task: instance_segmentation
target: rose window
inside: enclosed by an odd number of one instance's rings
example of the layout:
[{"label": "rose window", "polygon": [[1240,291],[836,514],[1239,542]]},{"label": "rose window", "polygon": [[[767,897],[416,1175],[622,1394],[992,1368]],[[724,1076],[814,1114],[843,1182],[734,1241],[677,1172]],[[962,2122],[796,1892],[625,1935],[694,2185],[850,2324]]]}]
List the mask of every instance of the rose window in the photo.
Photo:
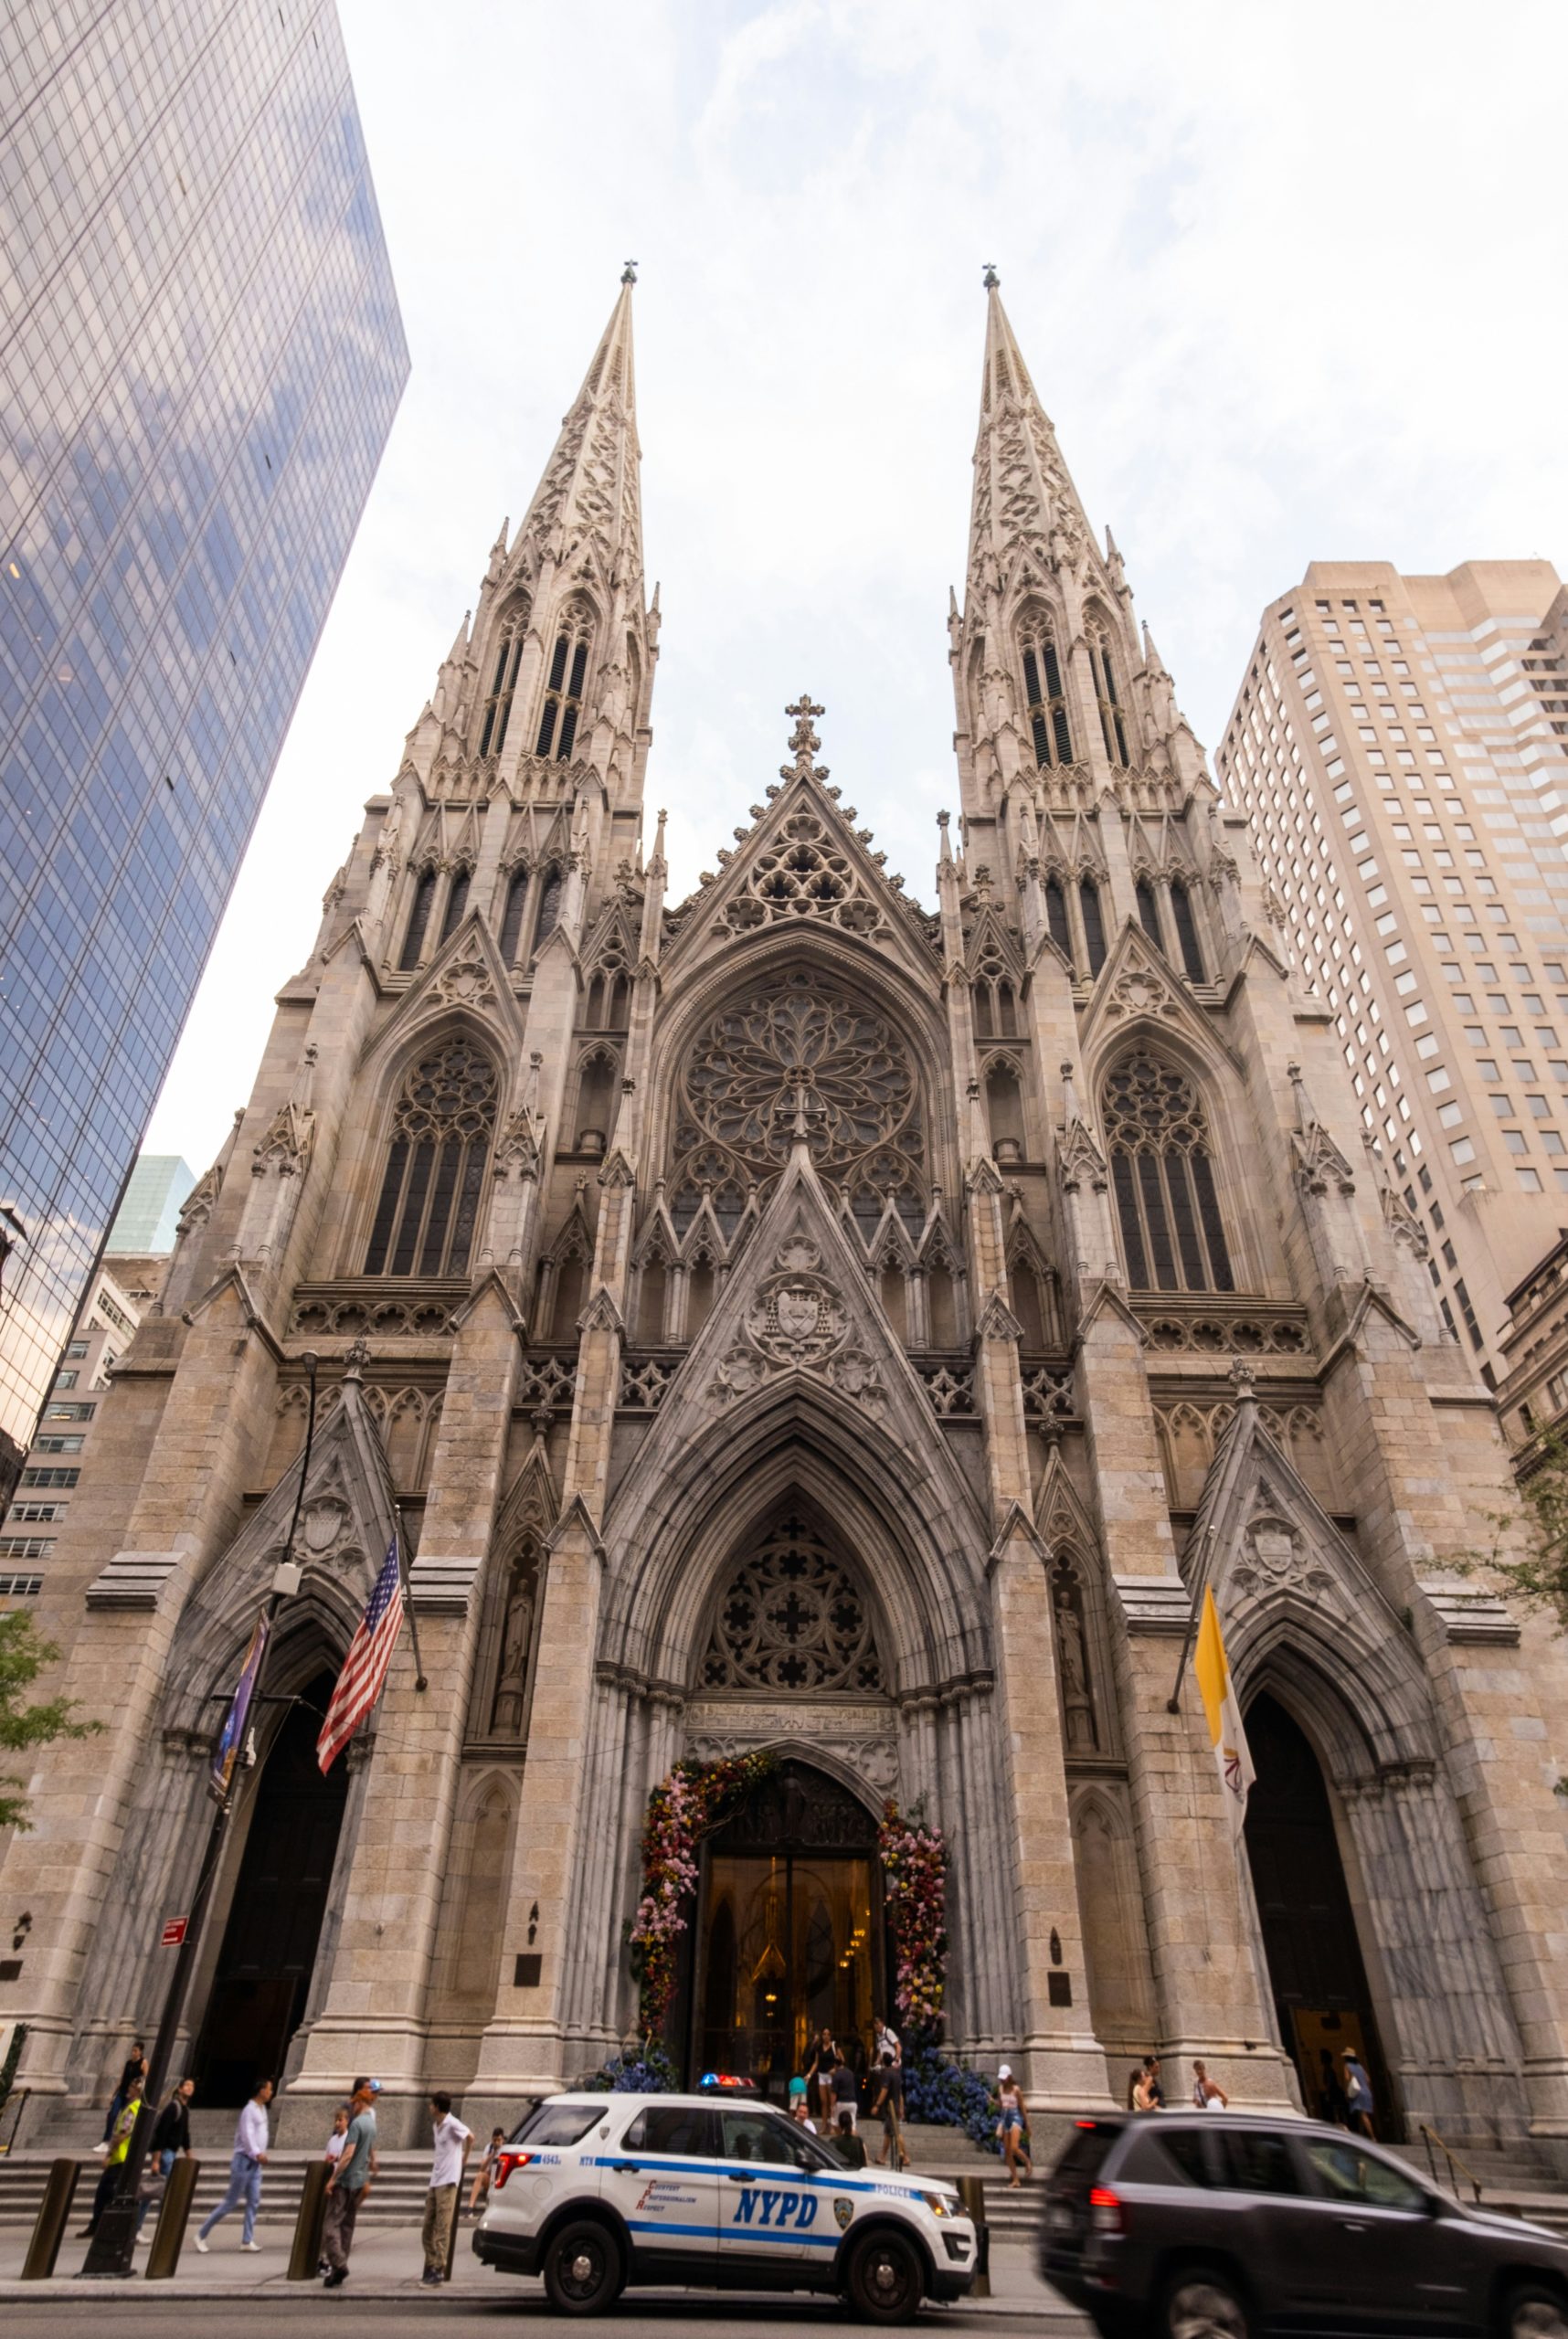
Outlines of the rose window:
[{"label": "rose window", "polygon": [[880,1694],[885,1685],[872,1626],[858,1586],[819,1534],[800,1519],[789,1518],[765,1540],[759,1550],[738,1565],[718,1605],[700,1678],[704,1688]]},{"label": "rose window", "polygon": [[890,1194],[901,1216],[916,1228],[923,1222],[924,1146],[916,1078],[902,1042],[885,1018],[818,975],[799,968],[720,1011],[699,1036],[682,1073],[675,1135],[677,1166],[673,1183],[677,1224],[689,1223],[708,1188],[722,1222],[738,1219],[749,1184],[768,1182],[788,1158],[798,1119],[802,1119],[818,1173],[847,1191],[862,1228],[874,1226]]}]

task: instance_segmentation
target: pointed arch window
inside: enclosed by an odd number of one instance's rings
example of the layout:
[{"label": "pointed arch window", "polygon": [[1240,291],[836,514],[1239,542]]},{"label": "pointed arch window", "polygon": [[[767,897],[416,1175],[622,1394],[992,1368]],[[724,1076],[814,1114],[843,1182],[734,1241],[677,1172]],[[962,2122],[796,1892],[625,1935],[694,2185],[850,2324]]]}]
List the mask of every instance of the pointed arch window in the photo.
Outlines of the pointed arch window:
[{"label": "pointed arch window", "polygon": [[516,965],[529,887],[529,873],[526,868],[518,868],[513,872],[508,883],[502,922],[499,944],[500,954],[504,964],[509,967]]},{"label": "pointed arch window", "polygon": [[1079,883],[1079,900],[1090,973],[1097,977],[1104,964],[1107,953],[1105,929],[1098,886],[1092,878],[1085,877]]},{"label": "pointed arch window", "polygon": [[1106,753],[1112,763],[1126,768],[1130,766],[1124,714],[1118,688],[1113,657],[1106,635],[1097,630],[1090,638],[1090,659]]},{"label": "pointed arch window", "polygon": [[536,754],[565,762],[571,757],[579,721],[589,645],[586,617],[577,616],[565,625],[555,640],[537,739]]},{"label": "pointed arch window", "polygon": [[483,704],[479,749],[480,756],[499,755],[504,744],[518,672],[524,645],[530,608],[525,598],[509,609],[503,619],[489,692]]},{"label": "pointed arch window", "polygon": [[1234,1290],[1234,1285],[1216,1191],[1205,1117],[1196,1090],[1183,1071],[1141,1049],[1121,1059],[1107,1076],[1101,1096],[1106,1135],[1128,1283],[1134,1290]]},{"label": "pointed arch window", "polygon": [[466,911],[471,884],[471,872],[465,867],[460,867],[451,873],[440,938],[443,946],[461,922]]},{"label": "pointed arch window", "polygon": [[1184,972],[1192,982],[1201,983],[1207,979],[1191,896],[1185,884],[1178,880],[1171,885],[1171,909]]},{"label": "pointed arch window", "polygon": [[563,874],[558,866],[553,865],[543,873],[533,949],[535,955],[558,923],[564,883]]},{"label": "pointed arch window", "polygon": [[468,1270],[499,1092],[495,1067],[488,1055],[466,1035],[459,1034],[415,1064],[405,1083],[394,1116],[391,1143],[364,1266],[366,1275],[461,1275]]},{"label": "pointed arch window", "polygon": [[1028,719],[1038,767],[1049,767],[1069,764],[1073,758],[1071,733],[1064,690],[1061,663],[1054,635],[1046,625],[1037,621],[1026,630],[1022,649]]},{"label": "pointed arch window", "polygon": [[1065,893],[1058,876],[1051,875],[1046,878],[1044,885],[1044,902],[1047,929],[1051,937],[1071,963],[1073,953]]},{"label": "pointed arch window", "polygon": [[1155,889],[1147,877],[1136,881],[1135,898],[1139,923],[1150,941],[1159,948],[1163,948]]},{"label": "pointed arch window", "polygon": [[418,966],[429,922],[437,884],[437,872],[432,866],[418,872],[398,962],[399,971],[412,971]]}]

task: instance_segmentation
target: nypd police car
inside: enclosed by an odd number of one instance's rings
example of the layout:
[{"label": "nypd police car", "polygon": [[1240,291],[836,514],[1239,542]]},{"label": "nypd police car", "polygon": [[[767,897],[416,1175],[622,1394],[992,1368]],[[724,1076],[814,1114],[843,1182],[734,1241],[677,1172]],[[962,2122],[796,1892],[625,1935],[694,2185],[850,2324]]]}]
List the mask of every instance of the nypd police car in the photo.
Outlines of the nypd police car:
[{"label": "nypd police car", "polygon": [[524,2120],[495,2162],[486,2209],[472,2241],[479,2259],[500,2270],[543,2277],[552,2303],[563,2313],[586,2314],[609,2310],[628,2283],[839,2292],[868,2321],[889,2324],[912,2319],[924,2297],[951,2302],[973,2284],[977,2235],[953,2185],[933,2178],[846,2168],[810,2132],[759,2101],[715,2101],[710,2096],[564,2093],[543,2101]]}]

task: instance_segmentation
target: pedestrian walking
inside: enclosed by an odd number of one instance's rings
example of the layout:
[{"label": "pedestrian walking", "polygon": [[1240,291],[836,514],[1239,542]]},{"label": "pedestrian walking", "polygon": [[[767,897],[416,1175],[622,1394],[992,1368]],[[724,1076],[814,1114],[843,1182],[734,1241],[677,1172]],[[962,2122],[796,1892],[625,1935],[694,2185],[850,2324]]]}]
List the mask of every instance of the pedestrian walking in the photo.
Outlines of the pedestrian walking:
[{"label": "pedestrian walking", "polygon": [[422,2283],[437,2286],[445,2280],[461,2180],[473,2140],[472,2132],[452,2113],[450,2095],[440,2091],[429,2098],[433,2125],[433,2158],[423,2220],[422,2239],[425,2260]]},{"label": "pedestrian walking", "polygon": [[491,2140],[483,2154],[471,2187],[467,2214],[473,2215],[481,2209],[487,2199],[493,2178],[495,2161],[505,2142],[505,2131],[499,2126],[493,2130]]},{"label": "pedestrian walking", "polygon": [[879,2067],[885,2055],[890,2055],[895,2066],[902,2066],[902,2045],[899,2036],[880,2014],[873,2013],[875,2061]]},{"label": "pedestrian walking", "polygon": [[1026,2143],[1027,2109],[1019,2086],[1009,2065],[1003,2064],[999,2069],[998,2097],[1001,2116],[997,2133],[1002,2143],[1004,2158],[1010,2173],[1009,2190],[1021,2187],[1020,2156],[1028,2176],[1033,2176],[1033,2164]]},{"label": "pedestrian walking", "polygon": [[825,2026],[820,2033],[804,2074],[817,2116],[823,2124],[832,2126],[833,2114],[832,2074],[842,2059],[830,2029]]},{"label": "pedestrian walking", "polygon": [[828,2140],[831,2148],[844,2165],[855,2169],[863,2169],[868,2164],[864,2143],[857,2134],[853,2116],[847,2109],[840,2113],[835,2130]]},{"label": "pedestrian walking", "polygon": [[1319,2116],[1328,2124],[1349,2126],[1349,2110],[1345,2091],[1330,2048],[1325,2046],[1319,2049]]},{"label": "pedestrian walking", "polygon": [[829,2084],[832,2101],[832,2123],[835,2127],[841,2123],[846,2111],[850,2117],[852,2130],[858,2126],[859,2085],[855,2073],[841,2054],[832,2069]]},{"label": "pedestrian walking", "polygon": [[144,2086],[148,2062],[143,2041],[136,2039],[123,2066],[120,2080],[111,2099],[101,2143],[94,2147],[95,2152],[105,2152],[109,2147],[132,2085]]},{"label": "pedestrian walking", "polygon": [[876,2157],[876,2165],[885,2165],[891,2147],[895,2168],[906,2168],[911,2164],[903,2139],[903,2072],[890,2051],[884,2051],[873,2082],[874,2092],[870,2108],[873,2117],[880,2113],[884,2131],[884,2143]]},{"label": "pedestrian walking", "polygon": [[239,2114],[232,2153],[229,2181],[226,2195],[199,2228],[196,2240],[196,2251],[206,2254],[210,2247],[207,2237],[214,2226],[240,2207],[244,2210],[241,2250],[255,2252],[262,2248],[254,2236],[260,2201],[263,2172],[270,2143],[267,2109],[274,2091],[270,2078],[262,2080]]},{"label": "pedestrian walking", "polygon": [[194,2081],[185,2078],[178,2081],[154,2122],[139,2201],[137,2229],[139,2235],[154,2199],[158,2199],[177,2155],[191,2156],[192,2148],[188,2109],[194,2094]]},{"label": "pedestrian walking", "polygon": [[107,2148],[107,2158],[99,2178],[89,2219],[78,2238],[88,2238],[93,2235],[103,2212],[115,2193],[142,2103],[142,2089],[139,2078],[132,2078]]},{"label": "pedestrian walking", "polygon": [[360,2080],[351,2100],[351,2113],[342,2152],[328,2180],[322,2249],[328,2266],[323,2288],[334,2290],[346,2281],[355,2223],[368,2184],[376,2167],[375,2094],[380,2091],[376,2082]]},{"label": "pedestrian walking", "polygon": [[1351,2048],[1342,2050],[1343,2080],[1349,2123],[1352,2131],[1361,2133],[1370,2140],[1375,2140],[1373,2115],[1375,2105],[1369,2074]]},{"label": "pedestrian walking", "polygon": [[1207,2109],[1216,2105],[1223,2110],[1228,2108],[1228,2095],[1207,2075],[1205,2064],[1201,2060],[1194,2060],[1193,2067],[1192,2101],[1197,2109]]}]

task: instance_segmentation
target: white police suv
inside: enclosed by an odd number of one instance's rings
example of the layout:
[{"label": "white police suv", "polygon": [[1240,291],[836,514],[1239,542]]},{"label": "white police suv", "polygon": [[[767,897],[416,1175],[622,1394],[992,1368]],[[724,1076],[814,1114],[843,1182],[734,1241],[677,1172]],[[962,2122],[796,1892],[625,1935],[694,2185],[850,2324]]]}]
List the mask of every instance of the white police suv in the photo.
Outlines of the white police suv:
[{"label": "white police suv", "polygon": [[562,2093],[535,2107],[497,2157],[486,2209],[472,2241],[480,2260],[503,2271],[543,2275],[551,2302],[559,2312],[584,2315],[609,2309],[628,2283],[839,2292],[868,2321],[889,2324],[911,2320],[924,2296],[949,2302],[969,2291],[974,2276],[978,2237],[953,2186],[941,2180],[846,2168],[813,2134],[765,2104],[699,2096]]}]

